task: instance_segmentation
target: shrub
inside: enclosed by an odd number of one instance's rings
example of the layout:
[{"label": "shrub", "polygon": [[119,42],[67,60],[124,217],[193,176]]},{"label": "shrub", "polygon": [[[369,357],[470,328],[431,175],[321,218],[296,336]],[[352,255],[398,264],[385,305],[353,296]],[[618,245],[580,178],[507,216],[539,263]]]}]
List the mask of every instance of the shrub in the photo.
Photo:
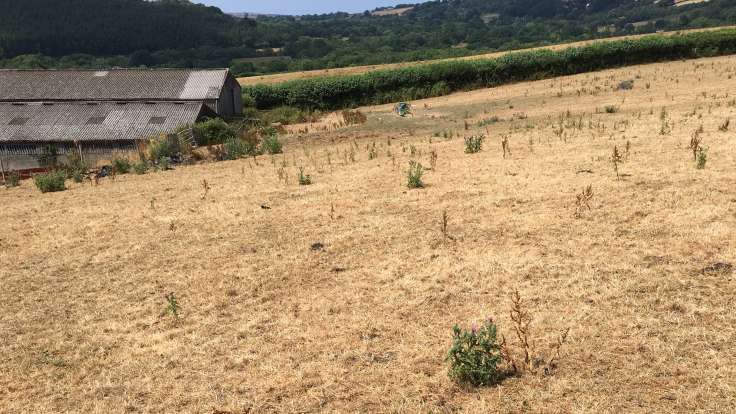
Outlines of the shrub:
[{"label": "shrub", "polygon": [[453,329],[453,344],[446,359],[450,362],[449,376],[452,380],[463,383],[467,383],[477,386],[495,384],[501,377],[498,367],[502,361],[501,348],[497,340],[497,328],[492,319],[487,319],[482,327],[478,328],[474,327],[470,330],[464,330],[456,325]]},{"label": "shrub", "polygon": [[349,110],[343,110],[342,113],[342,117],[346,125],[350,125],[363,124],[367,122],[367,116],[358,110],[353,111]]},{"label": "shrub", "polygon": [[156,166],[158,171],[165,171],[170,169],[170,163],[169,158],[160,158]]},{"label": "shrub", "polygon": [[16,171],[11,171],[7,174],[6,175],[4,184],[7,188],[16,187],[20,185],[20,174]]},{"label": "shrub", "polygon": [[261,119],[267,124],[271,124],[276,123],[286,125],[306,122],[309,121],[314,121],[318,116],[318,115],[301,109],[296,107],[286,106],[281,106],[261,114]]},{"label": "shrub", "polygon": [[270,154],[281,154],[283,151],[283,145],[276,134],[272,134],[263,138],[261,145],[261,151]]},{"label": "shrub", "polygon": [[163,158],[170,158],[174,155],[174,150],[171,146],[166,137],[161,137],[156,139],[152,139],[150,142],[149,155],[151,160],[157,161]]},{"label": "shrub", "polygon": [[250,141],[234,137],[226,140],[223,145],[224,152],[223,155],[225,159],[233,160],[249,156],[259,155],[260,153],[256,144]]},{"label": "shrub", "polygon": [[411,189],[419,188],[423,188],[424,184],[422,178],[424,171],[423,167],[421,164],[414,161],[410,161],[409,165],[409,169],[407,173],[408,181],[407,186]]},{"label": "shrub", "polygon": [[697,169],[704,169],[706,165],[707,161],[708,153],[707,155],[708,148],[706,147],[699,147],[697,154],[696,165]]},{"label": "shrub", "polygon": [[74,171],[73,171],[70,178],[76,183],[82,183],[84,179],[84,175],[81,171],[77,170],[76,170]]},{"label": "shrub", "polygon": [[486,136],[480,135],[478,136],[474,136],[466,137],[464,143],[465,141],[465,153],[470,154],[477,153],[481,151],[483,142]]},{"label": "shrub", "polygon": [[115,156],[112,161],[113,168],[116,174],[127,174],[131,169],[131,163],[127,158]]},{"label": "shrub", "polygon": [[146,173],[148,171],[149,167],[147,162],[143,161],[136,163],[132,166],[134,173],[138,175],[142,175]]},{"label": "shrub", "polygon": [[67,157],[67,163],[63,166],[63,170],[65,171],[67,178],[73,179],[74,181],[78,183],[82,181],[84,176],[87,172],[87,166],[84,162],[79,154],[75,152],[71,152]]},{"label": "shrub", "polygon": [[305,175],[302,167],[300,167],[299,170],[299,174],[298,179],[299,185],[311,185],[312,183],[311,176],[309,175]]},{"label": "shrub", "polygon": [[500,120],[498,116],[492,116],[492,117],[482,120],[478,123],[478,126],[481,127],[492,125],[499,122]]},{"label": "shrub", "polygon": [[620,82],[617,87],[617,90],[629,90],[633,89],[634,85],[634,80],[627,80]]},{"label": "shrub", "polygon": [[66,190],[65,183],[66,178],[66,174],[62,171],[56,171],[47,173],[34,176],[34,182],[36,186],[42,193],[63,191]]},{"label": "shrub", "polygon": [[194,133],[197,140],[200,145],[212,145],[221,144],[230,139],[236,138],[236,130],[223,120],[218,118],[214,118],[195,124],[193,128]]},{"label": "shrub", "polygon": [[606,105],[604,108],[605,112],[609,114],[615,113],[618,112],[618,108],[614,105]]}]

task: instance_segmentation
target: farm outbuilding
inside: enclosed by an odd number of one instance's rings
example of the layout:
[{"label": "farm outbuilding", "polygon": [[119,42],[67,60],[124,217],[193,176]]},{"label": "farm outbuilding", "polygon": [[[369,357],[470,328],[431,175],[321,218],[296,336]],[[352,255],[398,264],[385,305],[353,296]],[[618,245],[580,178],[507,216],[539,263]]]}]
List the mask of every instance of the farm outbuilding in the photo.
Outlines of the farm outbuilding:
[{"label": "farm outbuilding", "polygon": [[190,125],[205,118],[242,116],[242,102],[240,86],[228,70],[161,70],[115,69],[104,71],[74,70],[0,70],[0,156],[5,170],[30,170],[40,167],[38,157],[46,146],[52,145],[62,158],[71,151],[81,152],[90,164],[117,151],[126,151],[135,148],[136,142],[164,134],[170,134],[183,125]]}]

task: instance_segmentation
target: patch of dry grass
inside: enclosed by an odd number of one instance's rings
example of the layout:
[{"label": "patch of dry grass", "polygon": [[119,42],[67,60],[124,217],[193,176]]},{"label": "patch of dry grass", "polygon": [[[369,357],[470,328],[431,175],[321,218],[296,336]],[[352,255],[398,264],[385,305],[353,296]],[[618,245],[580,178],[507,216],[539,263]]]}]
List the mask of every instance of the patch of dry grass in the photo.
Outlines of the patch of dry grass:
[{"label": "patch of dry grass", "polygon": [[[15,412],[575,412],[733,412],[736,408],[734,280],[736,211],[736,160],[732,135],[718,130],[724,119],[734,117],[734,57],[627,68],[484,90],[415,103],[415,118],[398,119],[389,106],[364,108],[368,123],[332,131],[290,135],[283,155],[201,165],[141,176],[125,175],[96,186],[71,184],[67,192],[40,195],[27,180],[19,188],[1,189],[0,282],[0,412]],[[545,353],[564,327],[571,328],[553,375],[529,374],[507,379],[496,387],[468,389],[449,382],[445,360],[455,322],[466,326],[492,315],[511,342],[510,295],[518,288],[532,315],[532,342]],[[707,168],[696,170],[688,143],[702,123],[701,140],[710,148]],[[430,166],[423,189],[407,190],[405,173],[410,159]],[[488,137],[482,152],[465,155],[462,137],[481,133]],[[590,184],[596,190],[582,214],[576,214],[576,195]],[[614,146],[628,148],[617,179],[609,158]],[[298,166],[313,175],[313,185],[297,185]],[[624,79],[636,79],[633,90],[615,91]],[[178,318],[168,310],[170,293],[175,293]],[[493,114],[500,122],[473,127]],[[617,113],[604,113],[605,105],[617,105]],[[659,134],[663,121],[671,127],[669,134]],[[503,158],[503,138],[511,151]]]}]

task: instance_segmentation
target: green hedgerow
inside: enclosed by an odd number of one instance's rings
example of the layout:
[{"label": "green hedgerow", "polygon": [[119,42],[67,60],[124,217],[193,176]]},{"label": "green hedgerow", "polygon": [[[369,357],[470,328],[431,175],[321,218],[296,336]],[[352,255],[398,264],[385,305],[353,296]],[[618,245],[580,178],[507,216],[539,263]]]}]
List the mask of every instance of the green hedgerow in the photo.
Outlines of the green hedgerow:
[{"label": "green hedgerow", "polygon": [[463,383],[467,383],[477,386],[495,384],[501,377],[498,367],[502,361],[501,348],[497,340],[497,325],[489,318],[481,328],[474,327],[470,330],[464,330],[456,325],[453,329],[454,337],[452,346],[447,357],[450,363],[449,376],[452,380]]},{"label": "green hedgerow", "polygon": [[[473,88],[491,87],[523,81],[550,78],[623,66],[709,56],[733,54],[736,47],[736,30],[725,29],[716,31],[666,35],[650,35],[639,38],[597,42],[579,47],[570,47],[560,50],[534,50],[514,52],[492,59],[455,60],[413,65],[406,67],[373,71],[361,74],[330,76],[296,80],[270,85],[261,84],[243,87],[243,95],[259,109],[267,109],[287,105],[304,109],[338,109],[420,99]],[[634,86],[626,82],[622,87]]]},{"label": "green hedgerow", "polygon": [[34,176],[34,182],[36,186],[42,193],[63,191],[66,190],[65,183],[66,178],[66,174],[62,171],[55,171],[47,173]]}]

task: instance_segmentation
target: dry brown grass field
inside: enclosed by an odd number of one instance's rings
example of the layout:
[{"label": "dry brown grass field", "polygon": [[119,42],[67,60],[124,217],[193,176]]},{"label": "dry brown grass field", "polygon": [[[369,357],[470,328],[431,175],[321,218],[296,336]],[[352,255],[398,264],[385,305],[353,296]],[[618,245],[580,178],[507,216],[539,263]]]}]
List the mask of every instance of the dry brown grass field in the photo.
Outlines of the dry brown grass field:
[{"label": "dry brown grass field", "polygon": [[[456,58],[433,60],[421,62],[407,62],[377,65],[371,65],[315,70],[283,73],[238,78],[239,83],[244,86],[248,85],[263,84],[274,84],[289,81],[328,76],[355,75],[379,70],[403,68],[417,65],[450,60],[464,60],[496,58],[511,52],[505,51]],[[631,35],[594,40],[574,42],[534,48],[524,49],[529,51],[540,49],[559,50],[571,47],[578,47],[587,45],[597,41],[607,41],[639,38],[645,35]],[[735,26],[725,26],[712,28],[684,30],[671,32],[664,32],[661,34],[675,34],[704,31],[718,30]]]},{"label": "dry brown grass field", "polygon": [[[539,413],[728,413],[736,411],[736,279],[736,136],[724,121],[736,118],[736,56],[626,68],[501,87],[414,102],[414,118],[397,118],[388,106],[362,108],[369,120],[363,125],[286,136],[285,154],[178,168],[172,171],[102,180],[99,185],[70,183],[66,192],[42,194],[27,180],[19,188],[0,189],[0,413],[56,412],[333,413]],[[562,329],[571,328],[553,372],[511,376],[495,386],[474,388],[450,382],[445,361],[455,323],[466,327],[492,315],[511,343],[510,296],[517,288],[533,316],[532,337],[537,354],[544,357]],[[424,189],[408,189],[406,173],[410,159],[427,166]],[[697,169],[689,143],[700,126],[702,145],[708,148],[706,169]],[[480,154],[464,154],[463,137],[483,133],[488,135]],[[576,212],[576,195],[590,184],[594,193],[589,207]],[[167,312],[166,294],[173,292],[180,303],[179,318]],[[624,155],[618,179],[610,159],[615,145]],[[299,186],[296,177],[299,166],[312,177],[313,185]],[[448,238],[440,232],[443,212],[448,214]],[[624,80],[634,80],[633,90],[615,90]],[[508,137],[510,153],[504,160],[500,141]]]}]

